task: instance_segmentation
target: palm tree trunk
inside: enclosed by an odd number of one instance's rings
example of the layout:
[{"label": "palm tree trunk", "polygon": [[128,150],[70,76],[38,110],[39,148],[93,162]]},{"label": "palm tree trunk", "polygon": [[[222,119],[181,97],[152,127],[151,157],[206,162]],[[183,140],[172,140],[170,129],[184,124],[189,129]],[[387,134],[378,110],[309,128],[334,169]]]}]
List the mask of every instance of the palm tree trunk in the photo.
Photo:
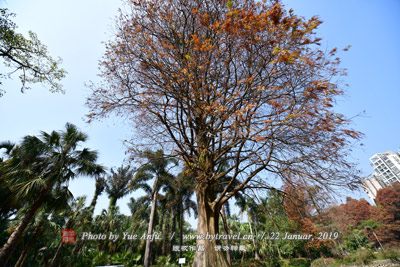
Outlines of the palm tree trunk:
[{"label": "palm tree trunk", "polygon": [[[229,230],[226,219],[225,206],[226,205],[222,205],[222,211],[221,215],[223,222],[224,230],[226,235],[229,236]],[[226,250],[228,264],[231,265],[230,249]],[[228,237],[226,240],[225,238],[225,245],[229,248],[230,248],[230,245]]]},{"label": "palm tree trunk", "polygon": [[183,215],[183,205],[181,196],[180,195],[179,210],[179,227],[180,231],[179,242],[179,258],[182,258],[182,254],[183,236],[183,222],[184,224]]},{"label": "palm tree trunk", "polygon": [[167,256],[169,251],[168,250],[168,242],[170,230],[170,209],[167,209],[165,216],[166,217],[164,221],[163,241],[162,244],[162,255]]},{"label": "palm tree trunk", "polygon": [[15,249],[22,236],[24,231],[34,216],[37,211],[43,203],[45,199],[47,194],[50,190],[51,187],[45,187],[41,192],[39,196],[35,201],[29,210],[25,215],[17,227],[3,246],[0,252],[0,262],[6,263],[8,259],[11,255]]},{"label": "palm tree trunk", "polygon": [[169,250],[172,251],[172,248],[175,243],[176,237],[176,228],[177,214],[177,210],[175,209],[173,210],[172,223],[172,231],[171,231],[173,235],[171,239],[170,246]]},{"label": "palm tree trunk", "polygon": [[101,187],[97,186],[98,185],[98,181],[97,179],[96,185],[95,192],[93,198],[89,207],[94,211],[95,205],[96,207],[97,200],[99,196],[102,192],[104,187],[100,188]]},{"label": "palm tree trunk", "polygon": [[23,266],[24,263],[37,237],[40,229],[43,223],[41,223],[37,226],[36,226],[29,241],[25,247],[22,253],[18,259],[14,267],[19,267]]},{"label": "palm tree trunk", "polygon": [[98,196],[100,195],[98,191],[96,190],[93,198],[90,205],[88,210],[93,214],[91,215],[93,215],[95,207],[97,203]]},{"label": "palm tree trunk", "polygon": [[[49,266],[50,267],[51,267],[55,266],[56,259],[57,259],[60,253],[64,243],[63,243],[61,239],[61,241],[54,256],[53,257],[51,262]],[[71,228],[74,224],[75,220],[74,218],[74,214],[71,214],[66,223],[65,226],[66,229],[71,229]]]},{"label": "palm tree trunk", "polygon": [[110,212],[111,208],[115,207],[117,199],[115,197],[112,197],[110,198],[109,209]]},{"label": "palm tree trunk", "polygon": [[74,247],[72,254],[74,254],[74,255],[79,253],[79,252],[83,246],[84,242],[83,240],[79,239],[75,246]]},{"label": "palm tree trunk", "polygon": [[[157,193],[158,189],[157,186],[158,180],[158,176],[156,176],[153,187],[153,195],[151,211],[148,228],[147,235],[152,235],[153,231],[153,226],[155,214],[157,197]],[[144,267],[149,267],[150,265],[150,253],[152,240],[151,240],[148,238],[147,237],[146,244],[144,262]]]},{"label": "palm tree trunk", "polygon": [[250,228],[252,239],[253,245],[255,249],[255,259],[258,260],[261,258],[259,257],[255,242],[255,240],[252,228],[251,219],[249,215],[248,217],[248,221]]},{"label": "palm tree trunk", "polygon": [[57,265],[55,265],[56,259],[57,259],[59,254],[60,254],[63,244],[63,242],[61,241],[53,258],[52,259],[51,263],[50,263],[49,267],[53,267]]}]

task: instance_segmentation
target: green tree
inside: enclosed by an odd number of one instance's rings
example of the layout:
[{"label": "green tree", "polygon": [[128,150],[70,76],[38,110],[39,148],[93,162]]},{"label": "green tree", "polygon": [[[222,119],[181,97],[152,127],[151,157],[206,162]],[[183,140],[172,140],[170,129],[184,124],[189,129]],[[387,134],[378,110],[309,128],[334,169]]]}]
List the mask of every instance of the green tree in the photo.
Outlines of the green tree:
[{"label": "green tree", "polygon": [[[86,198],[84,197],[79,197],[76,202],[73,202],[71,206],[72,209],[65,224],[65,229],[71,229],[74,225],[76,220],[83,208],[85,203]],[[56,262],[61,252],[64,242],[61,240],[53,257],[48,267],[52,267],[56,266]]]},{"label": "green tree", "polygon": [[255,237],[257,236],[257,232],[252,229],[254,228],[252,224],[256,225],[255,216],[257,212],[257,205],[253,199],[249,197],[245,196],[241,196],[243,197],[238,198],[236,202],[236,205],[240,208],[239,213],[241,217],[244,212],[247,214],[248,223],[253,244],[255,255],[255,259],[258,260],[260,259],[258,252],[258,249],[256,245]]},{"label": "green tree", "polygon": [[[137,198],[131,198],[128,206],[131,212],[130,227],[130,232],[132,235],[136,235],[140,237],[147,232],[149,221],[149,217],[151,210],[152,192],[151,187],[148,186],[147,188],[143,187],[141,189],[145,191],[145,195]],[[142,255],[144,255],[146,243],[139,239],[134,240],[129,240],[129,251],[135,253]]]},{"label": "green tree", "polygon": [[160,224],[160,229],[162,233],[161,255],[166,256],[170,255],[171,251],[170,248],[174,245],[176,240],[175,235],[171,237],[171,231],[173,231],[172,226],[174,222],[176,223],[177,216],[176,207],[176,196],[175,191],[172,190],[172,183],[169,187],[167,184],[164,190],[165,194],[159,201],[160,205],[158,213],[161,215]]},{"label": "green tree", "polygon": [[[3,74],[0,74],[0,79],[6,78],[15,72],[20,72],[20,78],[22,85],[21,91],[29,89],[28,84],[31,83],[42,83],[50,85],[51,92],[62,91],[62,86],[57,82],[66,76],[66,71],[60,67],[61,59],[55,60],[49,56],[46,46],[40,42],[36,34],[30,31],[29,34],[29,38],[25,38],[22,34],[16,32],[16,24],[11,19],[14,15],[13,13],[9,13],[7,9],[0,8],[0,56],[3,60],[5,66],[12,70],[7,75]],[[0,97],[2,92],[0,90]]]},{"label": "green tree", "polygon": [[133,179],[135,170],[128,166],[121,166],[120,168],[119,166],[115,172],[112,167],[110,175],[107,176],[105,182],[105,189],[110,199],[109,209],[115,207],[117,200],[123,197],[132,190],[129,186],[131,180]]},{"label": "green tree", "polygon": [[[152,191],[152,197],[151,210],[147,234],[152,235],[153,231],[155,214],[157,205],[158,193],[161,187],[167,182],[172,181],[174,176],[170,173],[169,174],[169,170],[171,163],[174,167],[177,163],[177,160],[165,156],[162,150],[159,150],[155,152],[149,151],[145,151],[142,156],[148,160],[148,162],[139,168],[134,181],[133,185],[135,188],[135,183],[139,184],[142,182],[147,181],[154,178],[153,186]],[[150,265],[150,253],[152,240],[148,239],[146,241],[146,247],[144,259],[144,266],[147,267]]]},{"label": "green tree", "polygon": [[[6,163],[2,162],[8,158],[7,156],[4,159],[0,158],[0,221],[4,221],[12,215],[16,213],[16,212],[20,207],[24,206],[23,199],[16,198],[14,193],[12,192],[11,187],[12,186],[6,178],[5,178],[1,167]],[[0,144],[0,149],[4,149],[6,155],[13,149],[15,145],[10,142],[4,142]]]},{"label": "green tree", "polygon": [[183,237],[184,217],[185,212],[190,216],[192,210],[196,219],[197,217],[197,207],[195,202],[190,199],[194,193],[195,185],[195,181],[193,175],[187,175],[187,169],[180,173],[174,181],[174,192],[176,193],[175,204],[177,207],[177,216],[179,224],[179,248],[180,246],[179,254],[179,258],[183,257],[182,256],[182,252],[181,248],[183,244]]},{"label": "green tree", "polygon": [[15,265],[13,266],[18,267],[19,267],[23,266],[28,256],[30,251],[34,245],[39,233],[42,228],[45,221],[46,217],[43,218],[43,215],[47,215],[48,217],[48,214],[41,214],[42,216],[37,216],[39,220],[35,220],[33,224],[33,230],[30,236],[30,238],[26,245],[25,245],[23,250]]},{"label": "green tree", "polygon": [[[95,191],[90,205],[82,210],[82,214],[80,214],[80,216],[79,221],[80,221],[82,225],[81,226],[82,230],[86,231],[90,231],[91,223],[92,223],[94,210],[97,202],[98,197],[101,195],[105,188],[106,184],[105,180],[104,178],[100,176],[96,176],[95,179],[96,180],[95,185]],[[74,255],[78,254],[84,244],[84,240],[80,239],[76,243],[72,252]]]},{"label": "green tree", "polygon": [[[29,255],[30,251],[35,244],[39,235],[43,235],[43,232],[49,233],[56,228],[57,234],[61,231],[56,222],[57,221],[61,223],[63,214],[70,212],[69,206],[73,196],[71,192],[69,191],[68,186],[62,186],[59,188],[55,188],[50,192],[41,206],[36,213],[26,231],[23,238],[21,238],[20,247],[22,251],[15,265],[16,266],[22,265]],[[30,201],[23,203],[27,206],[18,210],[16,218],[10,220],[11,223],[10,230],[14,231],[18,226],[21,220],[30,209]],[[31,237],[27,245],[24,242],[30,231],[32,231]],[[45,223],[45,226],[41,226]]]},{"label": "green tree", "polygon": [[[148,190],[145,190],[146,195],[138,198],[139,199],[131,198],[129,204],[128,202],[128,207],[130,208],[132,215],[132,229],[134,229],[137,222],[137,220],[147,219],[150,212],[147,212],[148,208],[151,204],[152,197],[151,191],[152,193],[151,188],[148,188]],[[140,189],[144,190],[143,187]]]},{"label": "green tree", "polygon": [[354,251],[358,249],[359,248],[366,248],[370,246],[371,245],[371,241],[369,240],[368,236],[361,231],[357,229],[354,229],[353,225],[349,225],[347,231],[348,229],[348,233],[347,233],[343,236],[344,248],[348,250],[349,251]]},{"label": "green tree", "polygon": [[40,137],[32,136],[25,136],[20,144],[13,147],[9,152],[9,159],[2,164],[3,173],[3,177],[9,181],[16,196],[20,198],[28,198],[33,200],[26,213],[18,225],[0,251],[0,262],[5,262],[12,252],[21,238],[26,228],[38,210],[43,204],[53,189],[61,189],[63,185],[79,175],[97,175],[103,172],[104,168],[100,165],[96,163],[97,159],[97,153],[86,148],[78,149],[80,144],[87,140],[87,135],[79,131],[76,126],[67,123],[65,130],[60,132],[54,131],[50,133],[42,132]]},{"label": "green tree", "polygon": [[105,190],[106,186],[106,182],[104,178],[102,177],[96,177],[95,188],[95,190],[93,198],[89,207],[89,210],[93,212],[95,208],[97,201],[98,198],[102,193]]},{"label": "green tree", "polygon": [[295,256],[295,252],[299,252],[299,248],[302,249],[302,244],[296,240],[283,240],[280,235],[277,239],[277,233],[284,236],[285,232],[292,233],[297,232],[294,226],[290,221],[290,219],[286,212],[284,204],[284,196],[281,191],[270,190],[265,198],[260,198],[260,202],[257,208],[260,222],[260,230],[266,233],[265,239],[261,240],[260,251],[263,255],[268,255],[268,260],[276,260]]}]

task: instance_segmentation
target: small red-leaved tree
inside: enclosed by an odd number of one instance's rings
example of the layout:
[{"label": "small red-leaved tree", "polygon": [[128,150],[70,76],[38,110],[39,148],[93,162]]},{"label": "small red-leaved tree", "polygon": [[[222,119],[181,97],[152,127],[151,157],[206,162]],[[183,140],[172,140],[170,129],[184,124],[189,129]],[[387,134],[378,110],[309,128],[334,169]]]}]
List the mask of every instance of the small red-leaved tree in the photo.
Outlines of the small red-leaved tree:
[{"label": "small red-leaved tree", "polygon": [[400,185],[397,181],[389,187],[381,189],[377,192],[377,195],[375,200],[378,206],[377,211],[374,219],[379,222],[384,223],[376,229],[376,233],[379,238],[381,243],[387,246],[399,247],[400,243]]},{"label": "small red-leaved tree", "polygon": [[[306,20],[284,10],[279,1],[225,0],[142,0],[128,2],[128,7],[119,18],[116,38],[108,43],[106,53],[101,65],[104,84],[93,87],[93,95],[87,100],[91,110],[89,118],[101,118],[113,113],[131,118],[146,143],[161,143],[174,155],[180,158],[196,178],[196,193],[198,209],[198,234],[218,234],[219,211],[222,205],[237,192],[251,186],[263,187],[278,177],[290,183],[290,177],[301,177],[309,184],[323,188],[353,184],[358,178],[345,158],[350,140],[358,138],[360,134],[348,128],[349,121],[332,109],[336,97],[342,94],[336,80],[343,72],[338,66],[335,50],[326,53],[318,49],[319,39],[315,37],[313,32],[321,22],[317,17]],[[217,241],[198,240],[197,244],[206,250],[196,252],[193,266],[228,266],[224,252],[214,250]],[[228,161],[230,165],[222,171],[220,166]]]},{"label": "small red-leaved tree", "polygon": [[319,192],[319,188],[313,187],[309,187],[303,183],[306,181],[299,181],[299,179],[293,178],[293,183],[284,185],[283,189],[285,197],[284,200],[284,205],[286,213],[293,225],[295,233],[300,233],[304,235],[311,234],[314,238],[308,240],[303,244],[304,248],[308,255],[311,255],[316,252],[322,253],[321,256],[323,255],[323,251],[333,246],[334,244],[332,238],[319,238],[321,233],[326,232],[323,227],[323,205],[329,203],[329,200],[323,191]]}]

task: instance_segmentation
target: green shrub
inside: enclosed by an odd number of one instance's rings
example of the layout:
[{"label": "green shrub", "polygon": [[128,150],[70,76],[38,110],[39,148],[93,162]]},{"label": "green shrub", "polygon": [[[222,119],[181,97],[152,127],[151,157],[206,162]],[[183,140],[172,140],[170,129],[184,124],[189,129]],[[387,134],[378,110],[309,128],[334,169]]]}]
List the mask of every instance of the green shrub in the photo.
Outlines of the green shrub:
[{"label": "green shrub", "polygon": [[268,266],[275,267],[279,267],[279,263],[278,265],[268,265],[267,263],[260,260],[250,259],[244,260],[246,261],[241,262],[241,260],[237,260],[233,262],[232,263],[232,267],[263,267]]},{"label": "green shrub", "polygon": [[371,249],[360,249],[354,252],[349,255],[345,256],[340,262],[343,264],[349,264],[364,265],[369,263],[373,260],[377,258]]},{"label": "green shrub", "polygon": [[378,252],[377,257],[379,259],[400,259],[400,249],[390,248],[386,248],[388,249],[381,250]]},{"label": "green shrub", "polygon": [[335,266],[337,265],[336,260],[332,258],[318,258],[311,263],[311,267],[320,267]]},{"label": "green shrub", "polygon": [[[280,266],[285,267],[309,267],[310,265],[310,263],[308,259],[302,258],[296,258],[292,259],[284,259],[280,260]],[[265,265],[268,266],[270,265]]]},{"label": "green shrub", "polygon": [[187,251],[182,254],[182,257],[186,259],[186,265],[188,266],[192,266],[193,261],[195,257],[195,252],[193,251]]},{"label": "green shrub", "polygon": [[174,263],[171,263],[171,257],[169,256],[159,256],[156,261],[157,261],[157,262],[156,266],[161,267],[178,267],[178,265]]},{"label": "green shrub", "polygon": [[358,250],[356,254],[357,258],[356,263],[359,264],[367,264],[376,258],[372,250],[370,249],[360,249],[362,250]]}]

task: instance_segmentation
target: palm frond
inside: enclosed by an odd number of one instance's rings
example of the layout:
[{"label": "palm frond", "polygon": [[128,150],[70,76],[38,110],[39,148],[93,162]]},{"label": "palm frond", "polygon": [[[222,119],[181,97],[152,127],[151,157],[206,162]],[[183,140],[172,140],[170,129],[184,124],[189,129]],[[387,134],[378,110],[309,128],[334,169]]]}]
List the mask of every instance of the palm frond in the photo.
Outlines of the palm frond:
[{"label": "palm frond", "polygon": [[17,197],[25,198],[33,194],[37,194],[44,189],[44,188],[46,184],[45,180],[39,177],[34,178],[36,179],[31,179],[25,182],[19,184],[14,187],[13,189]]}]

